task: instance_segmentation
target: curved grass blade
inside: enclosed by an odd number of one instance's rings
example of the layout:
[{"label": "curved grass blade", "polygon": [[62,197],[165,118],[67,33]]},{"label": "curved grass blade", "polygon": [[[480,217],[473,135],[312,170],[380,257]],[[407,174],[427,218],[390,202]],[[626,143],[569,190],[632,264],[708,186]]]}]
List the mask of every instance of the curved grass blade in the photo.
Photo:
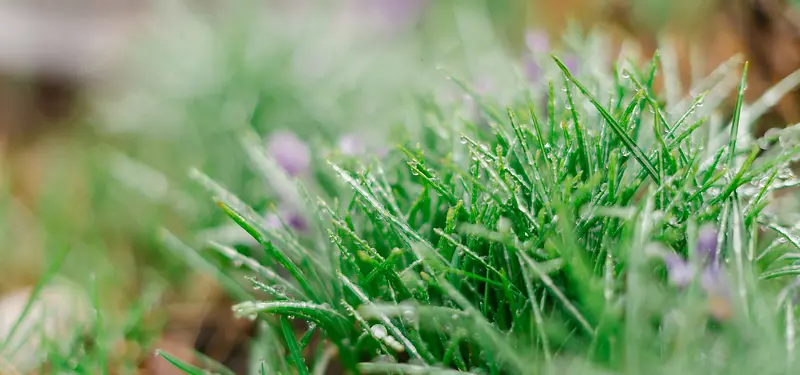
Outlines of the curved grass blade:
[{"label": "curved grass blade", "polygon": [[219,200],[218,204],[228,216],[232,219],[260,243],[268,254],[272,257],[284,268],[289,272],[298,283],[303,291],[314,300],[318,301],[319,297],[306,276],[300,268],[284,253],[275,248],[273,244],[266,239],[264,235],[256,226],[255,222],[250,218],[240,213],[226,203]]},{"label": "curved grass blade", "polygon": [[161,357],[180,370],[187,374],[192,375],[207,375],[210,373],[205,370],[199,368],[183,361],[165,352],[159,350],[155,353]]},{"label": "curved grass blade", "polygon": [[236,305],[232,308],[238,316],[252,316],[256,314],[263,313],[273,314],[291,317],[300,317],[312,321],[333,332],[341,332],[341,328],[347,325],[348,319],[330,307],[326,305],[302,302],[278,301],[263,302],[257,301],[247,301]]}]

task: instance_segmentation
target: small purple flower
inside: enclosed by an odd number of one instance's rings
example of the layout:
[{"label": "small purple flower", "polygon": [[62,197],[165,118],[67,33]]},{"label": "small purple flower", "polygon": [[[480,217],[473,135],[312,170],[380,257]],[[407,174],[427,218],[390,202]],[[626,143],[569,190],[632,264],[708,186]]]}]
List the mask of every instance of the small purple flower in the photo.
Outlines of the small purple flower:
[{"label": "small purple flower", "polygon": [[267,226],[274,229],[282,228],[284,223],[289,227],[297,231],[304,231],[308,229],[308,224],[304,218],[300,215],[298,211],[285,206],[279,208],[277,213],[268,213],[265,218]]},{"label": "small purple flower", "polygon": [[276,162],[281,167],[291,176],[298,176],[308,170],[311,160],[311,154],[307,145],[292,132],[286,131],[280,131],[272,134],[268,141],[267,147],[269,152]]},{"label": "small purple flower", "polygon": [[710,265],[713,265],[717,263],[718,255],[718,230],[712,225],[705,225],[700,228],[696,245],[696,251],[702,261]]},{"label": "small purple flower", "polygon": [[675,286],[683,288],[689,285],[695,277],[695,269],[676,253],[668,253],[664,259],[667,270],[669,283]]}]

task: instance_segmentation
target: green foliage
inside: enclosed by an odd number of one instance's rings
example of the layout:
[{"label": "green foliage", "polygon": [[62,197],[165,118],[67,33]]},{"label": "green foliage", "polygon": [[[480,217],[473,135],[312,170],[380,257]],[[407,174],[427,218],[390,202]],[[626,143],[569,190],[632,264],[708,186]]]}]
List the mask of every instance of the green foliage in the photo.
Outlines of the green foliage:
[{"label": "green foliage", "polygon": [[[279,184],[279,191],[293,191],[311,228],[301,232],[270,226],[258,212],[204,174],[195,174],[226,214],[258,242],[254,249],[240,244],[213,244],[212,248],[231,260],[223,267],[246,268],[265,299],[242,302],[234,308],[240,315],[265,321],[288,345],[255,356],[275,358],[267,367],[301,373],[323,371],[334,359],[350,373],[504,373],[784,373],[792,367],[795,350],[795,277],[799,232],[763,211],[773,190],[798,185],[786,164],[796,156],[796,146],[776,145],[774,155],[759,158],[757,143],[738,134],[755,119],[743,102],[747,73],[742,75],[733,122],[722,131],[705,127],[714,112],[702,108],[708,94],[669,103],[651,90],[657,71],[670,80],[676,72],[660,69],[659,55],[645,70],[629,64],[612,75],[574,75],[555,57],[562,79],[549,82],[549,92],[529,92],[505,109],[456,79],[482,111],[465,119],[461,110],[420,98],[424,128],[419,143],[408,140],[382,160],[333,156],[328,169],[318,165],[314,176],[336,175],[341,185],[329,177]],[[667,284],[663,256],[674,252],[697,266],[697,227],[708,222],[718,228],[724,280],[722,290],[701,289],[700,276],[684,290]],[[289,330],[292,318],[307,322],[308,332],[299,339]],[[275,166],[265,152],[248,152],[254,165]],[[280,180],[275,168],[257,168],[273,172],[262,176],[268,181]],[[761,232],[780,235],[771,244]],[[259,147],[247,136],[245,148]],[[724,83],[712,81],[709,94]],[[311,337],[320,337],[322,344],[311,345]]]}]

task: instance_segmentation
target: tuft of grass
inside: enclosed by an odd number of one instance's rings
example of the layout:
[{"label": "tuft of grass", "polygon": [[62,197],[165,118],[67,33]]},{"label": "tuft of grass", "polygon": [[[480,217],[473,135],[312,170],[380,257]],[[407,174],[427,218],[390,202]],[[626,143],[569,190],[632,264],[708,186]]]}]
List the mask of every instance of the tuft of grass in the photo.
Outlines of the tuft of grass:
[{"label": "tuft of grass", "polygon": [[[266,181],[284,181],[280,191],[294,191],[312,225],[303,232],[269,226],[263,216],[217,182],[198,172],[194,176],[209,190],[219,208],[254,239],[258,245],[199,243],[231,260],[222,269],[245,267],[263,299],[245,300],[233,308],[239,315],[264,322],[262,333],[286,343],[285,347],[270,345],[255,354],[266,368],[299,373],[324,373],[334,362],[348,373],[450,374],[455,371],[486,374],[613,373],[786,373],[794,365],[799,232],[793,223],[783,223],[763,211],[773,190],[798,184],[786,164],[796,156],[796,145],[776,145],[773,156],[758,157],[757,141],[738,138],[740,118],[754,119],[743,104],[747,65],[739,83],[736,109],[730,126],[721,130],[707,129],[707,116],[716,116],[702,105],[707,93],[672,103],[652,91],[652,81],[662,64],[658,56],[644,68],[625,62],[612,78],[572,74],[558,58],[553,59],[561,79],[547,82],[545,105],[520,99],[505,107],[456,80],[480,105],[480,114],[470,119],[457,116],[430,99],[420,98],[425,142],[404,141],[383,159],[334,158],[312,174],[321,178],[300,182],[283,177],[265,152],[248,152]],[[664,259],[677,255],[693,267],[701,267],[697,228],[704,223],[716,227],[721,270],[712,289],[699,271],[687,286],[670,285]],[[700,82],[710,92],[719,92],[720,83]],[[249,135],[244,142],[249,151],[256,147]],[[770,243],[762,232],[779,236]]]}]

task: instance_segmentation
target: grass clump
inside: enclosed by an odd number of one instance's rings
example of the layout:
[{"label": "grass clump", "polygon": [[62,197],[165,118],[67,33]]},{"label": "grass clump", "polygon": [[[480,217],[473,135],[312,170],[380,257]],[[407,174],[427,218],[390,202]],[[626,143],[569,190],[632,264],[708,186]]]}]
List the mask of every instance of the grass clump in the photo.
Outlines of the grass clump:
[{"label": "grass clump", "polygon": [[[786,165],[796,156],[797,146],[783,142],[762,158],[757,141],[736,136],[755,119],[743,102],[747,68],[740,80],[736,109],[728,127],[720,127],[714,108],[703,107],[706,93],[671,104],[653,92],[660,61],[657,57],[643,68],[626,62],[610,76],[574,75],[555,57],[557,72],[544,93],[530,91],[505,109],[456,80],[480,109],[477,115],[422,100],[422,142],[406,141],[384,158],[369,161],[334,154],[303,183],[287,178],[254,136],[246,136],[243,143],[253,165],[281,202],[291,202],[308,224],[300,230],[268,222],[262,214],[198,171],[194,177],[210,190],[221,209],[258,244],[205,242],[225,258],[218,263],[226,272],[215,272],[243,301],[233,308],[242,316],[262,322],[252,355],[262,373],[322,373],[337,366],[348,373],[442,373],[463,372],[496,374],[583,373],[785,373],[792,369],[795,347],[797,229],[764,211],[775,190],[798,184]],[[720,79],[705,83],[712,96],[724,82]],[[254,288],[243,288],[238,280],[242,269]],[[664,70],[665,80],[676,73]]]}]

